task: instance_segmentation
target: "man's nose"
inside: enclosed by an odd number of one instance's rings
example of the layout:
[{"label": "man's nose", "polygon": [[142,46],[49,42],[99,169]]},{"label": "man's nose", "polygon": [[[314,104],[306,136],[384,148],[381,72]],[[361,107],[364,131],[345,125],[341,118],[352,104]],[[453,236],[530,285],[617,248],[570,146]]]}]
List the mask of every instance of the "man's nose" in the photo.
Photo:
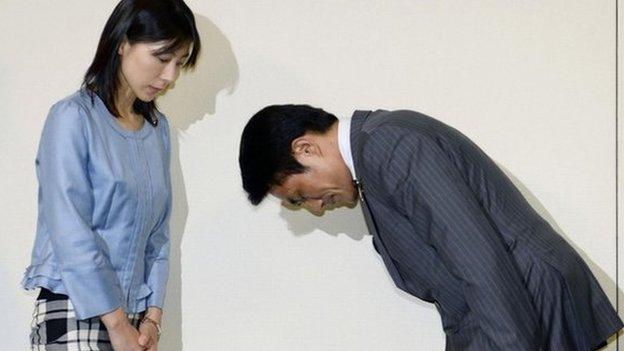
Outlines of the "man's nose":
[{"label": "man's nose", "polygon": [[305,204],[305,208],[309,211],[316,215],[322,215],[324,212],[323,200],[321,199],[308,199]]}]

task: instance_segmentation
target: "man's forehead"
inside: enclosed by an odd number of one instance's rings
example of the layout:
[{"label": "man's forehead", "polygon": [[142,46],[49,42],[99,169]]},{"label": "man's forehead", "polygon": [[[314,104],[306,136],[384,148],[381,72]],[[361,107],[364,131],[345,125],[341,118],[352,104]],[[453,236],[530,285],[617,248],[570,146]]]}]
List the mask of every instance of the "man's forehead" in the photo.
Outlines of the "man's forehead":
[{"label": "man's forehead", "polygon": [[294,203],[298,201],[300,196],[297,185],[298,183],[293,175],[287,177],[278,185],[273,186],[269,192],[270,194],[284,202],[290,203]]}]

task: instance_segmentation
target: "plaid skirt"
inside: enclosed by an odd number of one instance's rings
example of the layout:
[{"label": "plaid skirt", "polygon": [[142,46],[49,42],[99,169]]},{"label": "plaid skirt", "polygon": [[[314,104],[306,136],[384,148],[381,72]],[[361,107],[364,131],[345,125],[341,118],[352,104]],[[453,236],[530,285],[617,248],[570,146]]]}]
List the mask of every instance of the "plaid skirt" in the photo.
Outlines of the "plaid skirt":
[{"label": "plaid skirt", "polygon": [[[43,287],[35,303],[30,335],[31,345],[31,350],[36,351],[44,350],[51,351],[113,351],[106,328],[98,317],[82,320],[76,320],[74,309],[70,301],[66,295],[52,293]],[[131,324],[138,328],[139,323],[143,317],[144,313],[127,314]]]}]

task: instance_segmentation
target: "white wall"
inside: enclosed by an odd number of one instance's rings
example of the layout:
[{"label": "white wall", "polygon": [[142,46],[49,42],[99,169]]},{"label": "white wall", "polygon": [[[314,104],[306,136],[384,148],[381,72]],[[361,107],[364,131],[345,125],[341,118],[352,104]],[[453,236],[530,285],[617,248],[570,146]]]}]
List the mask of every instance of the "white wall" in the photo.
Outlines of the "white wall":
[{"label": "white wall", "polygon": [[[303,102],[319,105],[345,118],[355,109],[406,108],[427,113],[465,132],[506,169],[534,204],[581,253],[615,302],[615,3],[611,1],[371,1],[262,1],[190,0],[206,47],[196,73],[180,78],[175,89],[161,100],[162,109],[169,115],[175,133],[172,171],[175,189],[172,266],[162,350],[444,350],[444,339],[436,309],[396,289],[371,245],[359,210],[337,210],[320,218],[283,209],[273,199],[256,209],[247,204],[240,186],[237,161],[239,133],[250,115],[268,103]],[[49,105],[76,90],[94,52],[101,30],[116,1],[48,0],[0,0],[0,175],[0,215],[2,246],[0,250],[0,339],[6,350],[26,350],[34,294],[19,290],[19,281],[29,258],[36,220],[36,186],[34,159],[40,131]]]}]

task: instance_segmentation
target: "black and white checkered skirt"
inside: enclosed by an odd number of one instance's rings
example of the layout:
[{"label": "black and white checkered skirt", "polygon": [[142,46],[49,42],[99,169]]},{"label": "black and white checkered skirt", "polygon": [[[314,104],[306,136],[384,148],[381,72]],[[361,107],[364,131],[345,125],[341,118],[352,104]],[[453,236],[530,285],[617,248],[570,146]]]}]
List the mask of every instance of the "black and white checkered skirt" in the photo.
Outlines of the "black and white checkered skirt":
[{"label": "black and white checkered skirt", "polygon": [[[74,309],[67,296],[53,293],[46,289],[42,289],[36,301],[32,321],[30,338],[31,342],[31,350],[36,351],[44,350],[51,351],[113,351],[106,328],[98,317],[82,320],[76,320]],[[128,314],[128,319],[133,326],[138,327],[139,323],[143,317],[144,313]]]}]

